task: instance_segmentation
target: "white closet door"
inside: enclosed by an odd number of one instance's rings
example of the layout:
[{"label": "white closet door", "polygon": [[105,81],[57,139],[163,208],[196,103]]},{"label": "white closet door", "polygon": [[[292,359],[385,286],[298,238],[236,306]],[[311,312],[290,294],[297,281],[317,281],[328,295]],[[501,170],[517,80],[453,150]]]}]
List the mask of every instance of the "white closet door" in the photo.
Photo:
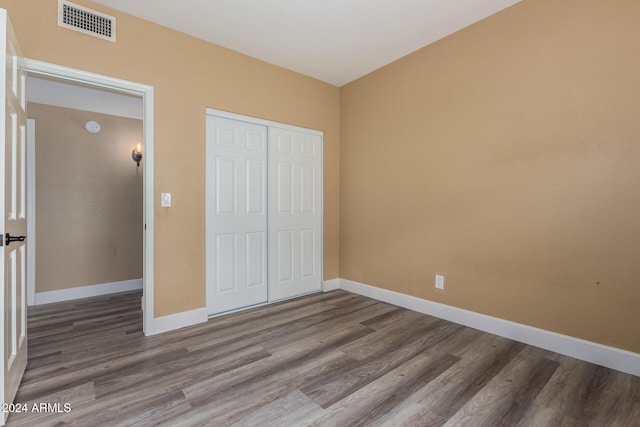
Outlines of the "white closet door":
[{"label": "white closet door", "polygon": [[208,314],[215,314],[268,301],[267,273],[267,127],[229,119],[207,116],[206,165],[206,293]]},{"label": "white closet door", "polygon": [[322,271],[322,137],[302,132],[269,127],[269,279],[271,300],[278,300],[321,290]]}]

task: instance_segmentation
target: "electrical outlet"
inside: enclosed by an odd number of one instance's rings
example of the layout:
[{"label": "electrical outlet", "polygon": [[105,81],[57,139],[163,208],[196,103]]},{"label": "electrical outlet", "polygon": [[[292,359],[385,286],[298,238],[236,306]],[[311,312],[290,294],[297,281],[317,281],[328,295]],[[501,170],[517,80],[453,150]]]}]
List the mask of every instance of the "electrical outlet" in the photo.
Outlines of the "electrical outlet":
[{"label": "electrical outlet", "polygon": [[439,290],[444,290],[444,282],[445,278],[444,275],[435,274],[435,288]]}]

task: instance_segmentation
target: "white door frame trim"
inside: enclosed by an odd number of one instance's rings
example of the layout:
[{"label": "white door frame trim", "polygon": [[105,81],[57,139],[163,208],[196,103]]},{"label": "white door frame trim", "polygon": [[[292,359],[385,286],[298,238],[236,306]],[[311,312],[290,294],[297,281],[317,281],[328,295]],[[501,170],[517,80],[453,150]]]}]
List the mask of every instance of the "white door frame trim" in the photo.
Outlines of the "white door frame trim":
[{"label": "white door frame trim", "polygon": [[[27,73],[54,77],[69,81],[78,82],[140,96],[143,100],[143,136],[144,158],[143,179],[144,183],[143,196],[144,200],[143,213],[145,224],[145,229],[143,237],[143,257],[144,261],[143,272],[143,330],[145,335],[152,335],[154,323],[154,213],[154,88],[151,86],[89,72],[31,59],[25,58],[25,66]],[[31,209],[27,212],[29,221],[35,224],[35,211]],[[28,182],[34,181],[35,173],[34,169],[28,169]],[[28,289],[28,295],[35,294],[35,282],[32,282],[33,289]],[[28,254],[29,262],[33,264],[33,254]],[[32,245],[28,245],[34,249]]]},{"label": "white door frame trim", "polygon": [[27,118],[27,157],[26,161],[27,171],[27,236],[29,236],[29,243],[27,246],[27,305],[31,306],[35,304],[35,261],[35,247],[36,243],[35,222],[35,180],[32,171],[35,171],[35,129],[36,123],[34,119]]}]

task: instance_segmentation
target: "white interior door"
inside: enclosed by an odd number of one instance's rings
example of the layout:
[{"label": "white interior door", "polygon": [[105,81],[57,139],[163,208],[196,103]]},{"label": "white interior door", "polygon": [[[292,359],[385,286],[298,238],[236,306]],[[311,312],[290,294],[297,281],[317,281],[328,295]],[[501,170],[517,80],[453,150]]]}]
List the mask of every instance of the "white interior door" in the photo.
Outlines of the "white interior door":
[{"label": "white interior door", "polygon": [[271,127],[269,132],[269,279],[271,300],[278,300],[321,290],[322,281],[322,138],[317,135],[286,129]]},{"label": "white interior door", "polygon": [[[3,100],[2,107],[4,120],[0,120],[2,140],[0,151],[4,170],[1,175],[0,192],[0,210],[3,214],[1,239],[4,253],[4,261],[0,267],[3,284],[2,301],[0,305],[3,309],[2,324],[4,338],[1,342],[3,358],[2,381],[2,402],[6,404],[12,403],[15,396],[27,363],[26,316],[26,242],[24,238],[26,234],[26,101],[25,74],[17,42],[7,16],[6,10],[0,9],[0,63],[7,65],[0,68],[0,92]],[[9,413],[3,411],[2,425]]]},{"label": "white interior door", "polygon": [[268,301],[267,271],[267,127],[236,120],[207,116],[206,143],[206,289],[208,314],[215,314]]}]

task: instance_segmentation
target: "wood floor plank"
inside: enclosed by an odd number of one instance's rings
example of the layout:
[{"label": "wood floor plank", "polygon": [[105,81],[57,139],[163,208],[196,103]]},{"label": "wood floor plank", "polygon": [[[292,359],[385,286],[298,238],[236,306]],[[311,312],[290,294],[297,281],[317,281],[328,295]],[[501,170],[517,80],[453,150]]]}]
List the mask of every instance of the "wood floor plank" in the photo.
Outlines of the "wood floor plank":
[{"label": "wood floor plank", "polygon": [[[184,426],[201,425],[206,422],[212,425],[230,425],[240,422],[260,408],[297,389],[309,379],[314,379],[326,374],[332,370],[353,362],[353,359],[339,352],[331,350],[327,352],[320,352],[317,357],[309,358],[294,365],[287,366],[278,373],[271,373],[263,377],[254,374],[265,371],[265,366],[251,366],[249,374],[239,373],[243,377],[239,382],[231,378],[222,378],[223,382],[231,385],[227,388],[224,384],[219,390],[215,389],[207,399],[199,399],[199,394],[195,393],[190,400],[197,409],[182,419],[166,423],[165,426]],[[282,363],[282,356],[274,358],[274,363]]]},{"label": "wood floor plank", "polygon": [[117,370],[101,376],[94,380],[97,398],[116,393],[131,392],[137,390],[141,392],[150,387],[170,387],[180,389],[205,381],[210,381],[218,376],[235,370],[271,356],[272,355],[260,347],[250,347],[241,349],[218,353],[213,351],[189,353],[179,358],[156,361],[150,366],[135,365],[125,370]]},{"label": "wood floor plank", "polygon": [[329,338],[313,344],[306,342],[296,348],[290,347],[278,353],[274,353],[272,357],[262,363],[256,363],[240,372],[231,374],[227,379],[219,378],[215,384],[209,383],[202,383],[184,389],[185,393],[194,407],[201,406],[215,400],[219,396],[228,396],[231,391],[248,389],[257,382],[265,379],[276,378],[280,376],[287,376],[298,367],[304,367],[308,363],[320,358],[324,354],[333,353],[340,345],[368,334],[371,330],[363,326],[358,325],[353,327],[344,329],[343,333],[335,333]]},{"label": "wood floor plank", "polygon": [[304,419],[310,419],[322,415],[322,410],[319,406],[300,391],[296,389],[290,393],[263,406],[249,415],[230,425],[237,427],[255,427],[253,426],[271,427],[294,426]]},{"label": "wood floor plank", "polygon": [[[119,410],[125,406],[131,404],[130,400],[135,399],[137,412],[144,410],[144,397],[151,398],[168,394],[178,391],[182,392],[183,388],[204,381],[211,381],[242,366],[248,365],[269,356],[263,350],[254,348],[237,354],[229,355],[223,358],[198,365],[196,369],[171,372],[161,376],[155,376],[144,381],[132,382],[130,386],[113,393],[103,393],[96,401],[86,405],[81,405],[74,407],[73,412],[66,417],[66,422],[90,417],[96,412],[103,414],[110,412],[114,418],[120,416]],[[172,400],[168,402],[174,411],[178,410],[174,403],[182,408],[186,406]],[[158,397],[160,403],[168,404]],[[129,416],[135,415],[130,412]],[[181,397],[180,401],[185,400]]]},{"label": "wood floor plank", "polygon": [[520,426],[543,425],[580,426],[585,416],[582,404],[582,396],[585,382],[589,379],[593,365],[574,359],[564,357],[560,360],[554,359],[560,363],[557,371],[547,384],[538,397],[518,424]]},{"label": "wood floor plank", "polygon": [[141,317],[128,319],[127,321],[119,321],[116,323],[99,327],[92,329],[77,330],[76,328],[68,332],[61,333],[36,339],[29,339],[29,345],[30,353],[35,356],[49,353],[53,342],[58,350],[74,349],[80,346],[89,346],[95,337],[104,340],[112,340],[122,336],[126,335],[125,328],[134,324],[138,324],[142,321]]},{"label": "wood floor plank", "polygon": [[405,363],[399,365],[394,369],[379,377],[340,399],[327,409],[322,417],[314,421],[311,425],[315,426],[334,425],[367,426],[407,399],[411,395],[432,381],[460,360],[450,354],[443,354],[433,351],[417,354]]},{"label": "wood floor plank", "polygon": [[[619,396],[627,391],[626,382],[628,376],[613,370],[599,366],[591,365],[587,371],[590,377],[587,381],[588,386],[584,390],[581,401],[584,418],[589,419],[592,425],[605,426],[616,425],[623,419],[621,410],[625,409],[630,410],[626,405],[630,405],[630,401],[624,400],[620,400]],[[640,424],[640,419],[634,420]],[[637,403],[633,406],[637,410]]]},{"label": "wood floor plank", "polygon": [[341,350],[357,359],[362,360],[369,358],[373,355],[388,351],[392,348],[396,348],[401,347],[403,343],[431,330],[445,325],[444,321],[428,316],[421,316],[412,320],[391,324],[359,340],[347,345]]},{"label": "wood floor plank", "polygon": [[395,308],[395,309],[370,319],[360,322],[364,325],[377,331],[383,329],[400,324],[404,324],[419,319],[429,318],[430,317],[417,312],[416,312],[402,308]]},{"label": "wood floor plank", "polygon": [[295,330],[299,330],[340,317],[345,316],[360,310],[377,306],[369,301],[362,301],[349,306],[332,308],[323,310],[309,314],[303,314],[296,318],[294,313],[288,318],[286,313],[274,320],[257,319],[254,323],[249,324],[245,323],[229,327],[228,330],[218,333],[214,339],[205,341],[196,342],[188,344],[188,347],[191,351],[212,346],[224,344],[236,339],[251,340],[257,343],[269,337],[271,338],[283,335]]},{"label": "wood floor plank", "polygon": [[69,426],[88,427],[99,427],[109,425],[119,426],[126,425],[153,425],[152,423],[142,422],[140,420],[145,418],[149,413],[162,412],[179,408],[178,414],[183,414],[185,406],[190,409],[182,391],[159,391],[151,390],[150,392],[143,394],[130,395],[128,399],[117,406],[104,406],[98,411],[91,412],[91,416],[80,416],[76,413],[71,412],[67,414],[62,415],[63,422]]},{"label": "wood floor plank", "polygon": [[53,312],[46,315],[40,315],[36,318],[32,317],[28,324],[29,329],[32,333],[43,329],[46,330],[54,325],[67,324],[73,324],[75,321],[93,318],[95,315],[100,316],[111,316],[117,314],[130,314],[135,313],[138,302],[123,302],[116,306],[104,306],[102,307],[96,306],[77,308],[73,310]]},{"label": "wood floor plank", "polygon": [[[22,383],[18,391],[16,399],[21,399],[28,400],[44,396],[58,388],[60,383],[65,384],[65,386],[74,386],[87,381],[91,381],[107,372],[114,370],[122,369],[140,362],[148,360],[162,355],[167,352],[160,348],[155,348],[144,352],[138,352],[133,354],[126,358],[112,357],[108,357],[100,363],[90,365],[83,369],[61,369],[61,374],[44,377],[32,377],[31,381]],[[187,351],[183,349],[182,352]]]},{"label": "wood floor plank", "polygon": [[[458,337],[466,335],[473,345],[460,357],[460,361],[422,389],[418,390],[378,420],[372,423],[371,426],[402,425],[420,425],[441,426],[450,418],[450,414],[456,412],[474,396],[465,390],[483,388],[486,383],[478,382],[478,377],[485,376],[487,384],[491,379],[489,374],[484,374],[489,366],[513,345],[518,344],[509,340],[491,335],[478,342],[476,334],[467,335],[468,329],[465,329],[435,349],[451,354],[460,347],[460,341]],[[504,363],[508,363],[508,358],[503,357]]]},{"label": "wood floor plank", "polygon": [[60,363],[62,359],[62,351],[51,351],[50,353],[34,356],[29,358],[29,363],[32,369],[35,369],[47,366],[56,365]]},{"label": "wood floor plank", "polygon": [[29,308],[29,362],[16,401],[23,403],[71,404],[70,413],[44,412],[16,413],[9,415],[8,426],[249,426],[424,426],[603,426],[640,427],[640,378],[631,376],[337,289],[210,319],[208,322],[150,337],[142,335],[141,292],[133,292]]},{"label": "wood floor plank", "polygon": [[343,369],[326,376],[302,388],[301,391],[311,398],[322,407],[326,408],[366,385],[398,367],[418,354],[425,351],[456,332],[460,327],[447,322],[435,321],[428,327],[418,333],[402,346],[389,345],[385,350],[374,354],[367,360],[354,366],[348,366]]},{"label": "wood floor plank", "polygon": [[616,423],[624,426],[634,424],[632,423],[640,424],[640,377],[638,377],[617,373],[622,376],[621,381],[626,385],[620,391],[621,395],[625,397],[618,400],[619,405],[617,408],[617,418]]},{"label": "wood floor plank", "polygon": [[558,362],[541,357],[540,350],[526,347],[465,405],[443,425],[452,427],[472,423],[484,423],[484,425],[501,426],[512,426],[518,423],[530,405],[559,366]]},{"label": "wood floor plank", "polygon": [[488,382],[494,378],[502,369],[512,361],[525,346],[523,343],[511,342],[501,351],[493,354],[492,357],[486,358],[480,363],[475,364],[474,368],[464,373],[465,382],[458,383],[458,387],[451,389],[446,395],[441,397],[436,413],[446,419],[451,417],[465,404],[486,386]]},{"label": "wood floor plank", "polygon": [[282,349],[288,349],[293,345],[297,346],[301,342],[308,340],[314,341],[326,339],[327,331],[338,332],[347,327],[359,325],[370,333],[363,335],[364,338],[374,331],[363,323],[361,320],[369,319],[383,313],[393,310],[393,307],[386,305],[374,305],[364,306],[361,310],[354,306],[354,310],[331,317],[319,322],[315,322],[309,326],[293,324],[288,327],[285,326],[280,333],[269,336],[264,336],[260,342],[262,346],[272,352],[276,352]]},{"label": "wood floor plank", "polygon": [[[64,411],[64,405],[68,404],[72,407],[77,407],[84,404],[90,403],[95,401],[95,392],[93,382],[87,382],[76,386],[62,389],[48,395],[44,403],[59,404]],[[36,426],[51,425],[49,423],[51,416],[48,412],[41,412],[31,411],[22,415],[15,425]],[[28,407],[32,408],[34,404],[38,404],[42,402],[35,400],[22,400],[21,403],[27,404]]]}]

